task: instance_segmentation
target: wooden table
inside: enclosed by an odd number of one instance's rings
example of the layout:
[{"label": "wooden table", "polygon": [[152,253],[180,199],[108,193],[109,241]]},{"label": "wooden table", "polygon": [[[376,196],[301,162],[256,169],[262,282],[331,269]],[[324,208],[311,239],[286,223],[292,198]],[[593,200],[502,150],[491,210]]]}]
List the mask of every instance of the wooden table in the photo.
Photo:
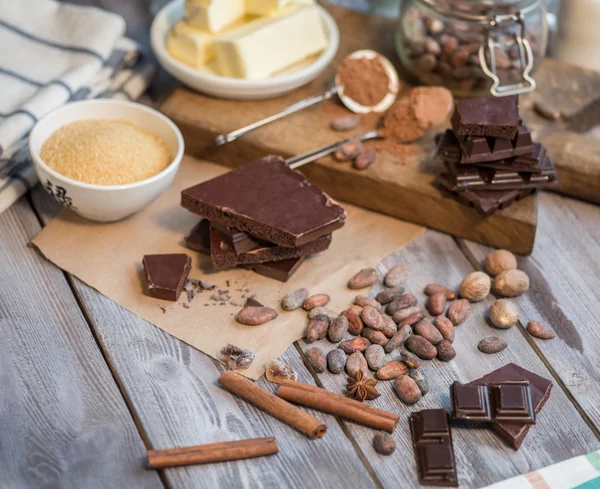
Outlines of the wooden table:
[{"label": "wooden table", "polygon": [[[538,235],[534,254],[519,263],[532,279],[531,291],[518,300],[523,322],[505,333],[510,347],[498,355],[485,356],[475,347],[482,337],[494,333],[483,317],[492,298],[474,306],[473,318],[457,330],[457,360],[445,365],[435,360],[422,367],[430,383],[430,393],[413,409],[400,404],[387,383],[375,406],[400,413],[402,420],[394,435],[398,448],[390,458],[377,455],[372,448],[373,430],[316,412],[330,427],[326,437],[315,442],[220,389],[215,381],[224,367],[207,356],[162,332],[42,259],[27,243],[59,210],[39,186],[0,216],[0,329],[0,488],[149,488],[348,488],[392,488],[417,486],[406,417],[411,410],[449,406],[448,385],[454,380],[471,380],[511,361],[554,380],[553,394],[520,451],[514,452],[488,431],[455,429],[455,445],[461,487],[480,487],[600,448],[600,208],[553,194],[541,193]],[[421,297],[422,287],[433,281],[456,286],[467,273],[479,268],[487,248],[429,230],[423,237],[378,266],[383,270],[398,262],[408,270],[408,286]],[[275,435],[280,443],[280,455],[268,458],[159,471],[144,470],[146,448],[154,449]],[[300,379],[341,393],[344,377],[314,373],[304,366],[305,343],[297,342],[281,358],[296,368]],[[548,343],[531,338],[522,327],[531,318],[550,323],[558,336]],[[273,389],[263,378],[258,384]],[[142,15],[129,5],[130,14]],[[126,8],[119,2],[113,1],[115,8]]]}]

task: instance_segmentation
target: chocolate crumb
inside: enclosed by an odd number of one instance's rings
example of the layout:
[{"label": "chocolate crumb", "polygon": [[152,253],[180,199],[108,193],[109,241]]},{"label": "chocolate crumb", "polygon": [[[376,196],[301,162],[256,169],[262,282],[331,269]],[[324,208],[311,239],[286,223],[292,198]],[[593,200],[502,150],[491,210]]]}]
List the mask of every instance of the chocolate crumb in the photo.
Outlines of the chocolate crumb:
[{"label": "chocolate crumb", "polygon": [[228,280],[226,280],[226,284],[229,288],[230,284],[230,281]]},{"label": "chocolate crumb", "polygon": [[189,307],[191,306],[187,303],[183,303],[182,306],[187,309],[191,308]]},{"label": "chocolate crumb", "polygon": [[167,309],[163,306],[159,306],[163,313],[164,315],[167,311]]}]

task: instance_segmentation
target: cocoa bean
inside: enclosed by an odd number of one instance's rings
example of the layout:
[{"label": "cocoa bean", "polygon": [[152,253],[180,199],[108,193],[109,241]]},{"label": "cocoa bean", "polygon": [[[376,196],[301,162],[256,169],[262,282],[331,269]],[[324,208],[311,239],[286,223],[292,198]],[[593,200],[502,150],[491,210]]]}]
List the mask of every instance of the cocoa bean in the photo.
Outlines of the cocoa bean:
[{"label": "cocoa bean", "polygon": [[376,301],[383,305],[387,304],[399,298],[403,295],[404,291],[404,287],[395,287],[397,288],[386,289],[378,293],[376,297]]},{"label": "cocoa bean", "polygon": [[390,455],[394,452],[396,447],[395,442],[392,436],[388,433],[379,431],[375,435],[373,441],[373,447],[376,452],[382,455]]},{"label": "cocoa bean", "polygon": [[453,324],[447,317],[443,316],[437,316],[433,321],[433,325],[439,330],[443,338],[451,343],[453,343],[455,336],[455,328]]},{"label": "cocoa bean", "polygon": [[446,287],[439,284],[430,284],[426,286],[424,291],[425,295],[430,296],[437,293],[445,293],[446,299],[450,301],[455,300],[457,296],[454,291]]},{"label": "cocoa bean", "polygon": [[422,364],[421,360],[414,354],[404,349],[400,351],[401,359],[408,367],[409,367],[414,369],[419,368]]},{"label": "cocoa bean", "polygon": [[382,380],[389,380],[397,378],[397,377],[407,375],[408,371],[408,367],[402,362],[397,360],[392,360],[387,363],[377,370],[376,375],[377,379]]},{"label": "cocoa bean", "polygon": [[393,316],[397,312],[403,309],[416,306],[418,301],[416,297],[412,294],[408,293],[407,294],[403,294],[398,298],[389,303],[387,307],[386,311],[388,315]]},{"label": "cocoa bean", "polygon": [[390,316],[385,315],[381,315],[383,325],[381,330],[384,335],[389,338],[391,338],[397,331],[397,326],[396,324]]},{"label": "cocoa bean", "polygon": [[360,316],[361,313],[363,308],[364,307],[354,304],[348,308],[348,312],[349,311],[359,316]]},{"label": "cocoa bean", "polygon": [[323,315],[327,316],[330,320],[330,321],[336,318],[338,315],[336,312],[326,307],[315,307],[308,312],[308,319],[312,319],[319,315]]},{"label": "cocoa bean", "polygon": [[429,311],[433,316],[437,316],[443,314],[445,311],[447,303],[446,294],[442,292],[440,292],[430,296],[428,302],[427,306]]},{"label": "cocoa bean", "polygon": [[[419,321],[423,319],[426,315],[424,311],[420,311],[410,316],[397,324],[399,329],[406,325],[407,325],[411,326],[415,324]],[[394,316],[393,318],[396,323],[396,317]]]},{"label": "cocoa bean", "polygon": [[462,66],[466,64],[470,54],[465,48],[460,48],[453,52],[450,58],[450,64],[457,67]]},{"label": "cocoa bean", "polygon": [[408,337],[405,343],[406,348],[417,356],[422,359],[433,359],[437,354],[437,350],[435,346],[424,338],[416,335],[413,335]]},{"label": "cocoa bean", "polygon": [[419,388],[423,396],[427,394],[429,390],[428,382],[423,374],[420,369],[410,369],[409,375],[415,382]]},{"label": "cocoa bean", "polygon": [[327,355],[327,363],[329,371],[335,374],[342,373],[345,369],[347,358],[346,354],[340,349],[335,349],[330,351]]},{"label": "cocoa bean", "polygon": [[341,162],[351,161],[363,152],[363,144],[359,141],[350,141],[338,145],[333,155],[335,160]]},{"label": "cocoa bean", "polygon": [[348,354],[353,353],[357,351],[363,352],[371,343],[367,338],[363,337],[357,337],[350,340],[343,341],[339,344],[339,348]]},{"label": "cocoa bean", "polygon": [[326,357],[324,353],[319,347],[313,347],[308,349],[305,354],[309,365],[315,372],[320,373],[324,372],[326,367],[327,362]]},{"label": "cocoa bean", "polygon": [[353,166],[356,169],[360,170],[364,170],[368,168],[372,164],[376,161],[377,153],[374,148],[368,148],[361,153],[354,159]]},{"label": "cocoa bean", "polygon": [[262,307],[250,306],[244,308],[238,312],[236,318],[239,323],[252,326],[261,325],[276,318],[278,314],[274,309],[267,307]]},{"label": "cocoa bean", "polygon": [[385,354],[384,350],[382,346],[377,344],[373,344],[366,348],[364,355],[368,364],[370,369],[376,371],[380,368],[385,364]]},{"label": "cocoa bean", "polygon": [[404,376],[394,379],[394,389],[399,399],[404,403],[409,405],[417,403],[422,397],[422,394],[420,388],[412,378],[408,376]]},{"label": "cocoa bean", "polygon": [[399,329],[397,333],[393,336],[385,346],[384,349],[386,353],[391,353],[395,349],[403,345],[408,337],[412,334],[412,327],[407,325]]},{"label": "cocoa bean", "polygon": [[450,342],[446,340],[441,340],[437,346],[438,354],[438,358],[443,361],[449,361],[453,360],[456,356],[455,350]]},{"label": "cocoa bean", "polygon": [[367,327],[363,329],[362,334],[363,337],[366,338],[372,343],[384,346],[389,342],[389,339],[380,331]]},{"label": "cocoa bean", "polygon": [[452,303],[449,308],[447,315],[451,322],[456,326],[460,325],[468,318],[471,312],[471,307],[469,301],[465,299],[461,299]]},{"label": "cocoa bean", "polygon": [[441,47],[439,43],[433,39],[432,38],[428,38],[426,39],[425,40],[425,48],[428,53],[435,55],[439,55],[441,52]]},{"label": "cocoa bean", "polygon": [[361,319],[359,315],[355,314],[349,310],[345,310],[340,314],[348,319],[348,332],[352,335],[356,336],[361,334],[361,333],[364,328],[364,324]]},{"label": "cocoa bean", "polygon": [[327,333],[329,325],[329,318],[324,315],[319,315],[314,318],[310,320],[306,329],[305,340],[308,344],[318,340],[324,338]]},{"label": "cocoa bean", "polygon": [[459,43],[457,37],[448,36],[442,40],[442,49],[443,53],[449,56],[453,54],[453,53],[457,48]]},{"label": "cocoa bean", "polygon": [[309,292],[307,288],[301,288],[289,293],[282,299],[281,304],[282,309],[289,311],[297,309],[301,307],[308,296]]},{"label": "cocoa bean", "polygon": [[354,300],[354,304],[359,306],[363,308],[369,306],[377,310],[377,311],[381,312],[382,308],[381,304],[374,299],[363,295],[357,295]]},{"label": "cocoa bean", "polygon": [[497,353],[505,349],[509,345],[502,338],[495,336],[490,336],[481,340],[478,345],[478,349],[483,353],[490,354]]},{"label": "cocoa bean", "polygon": [[326,294],[316,294],[309,297],[304,301],[303,306],[302,306],[304,310],[309,311],[317,307],[323,307],[327,305],[330,301],[330,296]]},{"label": "cocoa bean", "polygon": [[537,321],[530,321],[527,325],[527,331],[533,336],[537,338],[546,340],[555,338],[555,334],[549,327],[542,323]]},{"label": "cocoa bean", "polygon": [[333,120],[330,124],[330,128],[335,131],[340,132],[350,131],[359,125],[361,120],[359,115],[349,115],[347,116],[339,117]]},{"label": "cocoa bean", "polygon": [[428,73],[434,70],[437,63],[436,57],[433,55],[428,53],[423,55],[416,59],[414,66],[415,70],[424,73]]},{"label": "cocoa bean", "polygon": [[347,317],[340,315],[330,323],[328,331],[328,338],[331,342],[336,343],[340,342],[348,331],[349,322]]},{"label": "cocoa bean", "polygon": [[401,322],[414,314],[421,312],[425,315],[425,312],[423,308],[419,306],[412,306],[414,307],[409,307],[401,310],[397,312],[393,315],[393,320],[396,322]]},{"label": "cocoa bean", "polygon": [[425,320],[420,320],[414,327],[414,333],[424,338],[432,344],[436,345],[442,341],[443,337],[439,330],[429,322]]},{"label": "cocoa bean", "polygon": [[406,270],[403,265],[397,265],[393,267],[386,273],[384,281],[385,286],[393,288],[397,287],[403,282],[406,275]]},{"label": "cocoa bean", "polygon": [[360,289],[368,287],[372,285],[376,282],[378,277],[375,268],[366,268],[361,270],[357,273],[349,280],[348,284],[348,288],[353,289]]},{"label": "cocoa bean", "polygon": [[350,355],[347,359],[346,364],[346,371],[351,377],[355,378],[359,370],[363,371],[365,375],[368,373],[368,365],[366,360],[364,356],[360,351],[356,351]]},{"label": "cocoa bean", "polygon": [[380,330],[383,326],[382,319],[380,313],[374,308],[370,306],[363,307],[361,314],[361,318],[365,325],[376,330]]}]

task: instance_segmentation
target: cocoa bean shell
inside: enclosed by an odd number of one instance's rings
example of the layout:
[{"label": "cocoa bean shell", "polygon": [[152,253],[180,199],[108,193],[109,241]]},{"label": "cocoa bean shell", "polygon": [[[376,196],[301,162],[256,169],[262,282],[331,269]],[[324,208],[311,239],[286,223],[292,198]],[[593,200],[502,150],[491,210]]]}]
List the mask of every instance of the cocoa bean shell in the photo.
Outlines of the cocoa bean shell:
[{"label": "cocoa bean shell", "polygon": [[447,317],[443,316],[437,316],[433,321],[433,325],[439,330],[443,338],[453,344],[455,337],[455,329],[454,325]]},{"label": "cocoa bean shell", "polygon": [[386,287],[390,287],[392,288],[397,287],[403,282],[406,275],[406,271],[403,265],[396,265],[389,270],[386,274],[384,279],[384,283]]},{"label": "cocoa bean shell", "polygon": [[383,305],[387,304],[395,300],[400,298],[404,293],[405,287],[397,287],[390,289],[386,289],[378,293],[376,297],[376,301]]},{"label": "cocoa bean shell", "polygon": [[437,316],[443,314],[445,311],[447,303],[446,294],[442,292],[438,292],[430,296],[428,302],[427,307],[432,316]]},{"label": "cocoa bean shell", "polygon": [[448,301],[455,300],[457,296],[454,291],[446,287],[439,284],[430,284],[426,286],[424,291],[425,295],[430,296],[439,293],[444,293]]},{"label": "cocoa bean shell", "polygon": [[373,344],[366,348],[364,355],[367,361],[368,365],[370,369],[376,371],[384,365],[386,361],[385,358],[385,353],[383,348],[381,345]]},{"label": "cocoa bean shell", "polygon": [[281,304],[282,309],[289,311],[297,309],[301,307],[308,296],[309,292],[307,288],[301,288],[289,293],[282,299]]},{"label": "cocoa bean shell", "polygon": [[367,338],[363,337],[357,337],[350,340],[343,341],[338,345],[340,349],[344,351],[345,353],[350,354],[358,351],[363,352],[371,343]]},{"label": "cocoa bean shell", "polygon": [[274,309],[267,307],[262,307],[250,306],[244,308],[238,312],[236,318],[239,323],[252,326],[261,325],[276,318],[278,314]]},{"label": "cocoa bean shell", "polygon": [[386,309],[386,314],[393,316],[397,312],[403,309],[410,307],[416,306],[418,301],[416,297],[412,294],[406,293],[389,303]]},{"label": "cocoa bean shell", "polygon": [[349,322],[347,316],[340,315],[330,323],[328,331],[328,338],[330,342],[336,343],[341,342],[348,330]]},{"label": "cocoa bean shell", "polygon": [[384,346],[389,342],[389,339],[380,331],[375,330],[371,328],[366,327],[362,332],[362,336],[367,339],[372,343]]},{"label": "cocoa bean shell", "polygon": [[309,311],[317,307],[323,307],[327,305],[330,301],[330,296],[326,294],[315,294],[315,295],[308,297],[303,304],[304,310]]},{"label": "cocoa bean shell", "polygon": [[361,314],[361,318],[365,325],[376,330],[380,330],[383,326],[383,325],[380,313],[374,308],[370,306],[363,307]]},{"label": "cocoa bean shell", "polygon": [[508,345],[506,341],[499,337],[495,336],[490,336],[481,340],[478,345],[478,349],[483,353],[490,354],[497,353],[505,349]]},{"label": "cocoa bean shell", "polygon": [[360,289],[368,287],[372,285],[376,282],[378,277],[375,268],[365,268],[356,273],[348,282],[348,288],[353,289]]},{"label": "cocoa bean shell", "polygon": [[341,312],[341,315],[346,317],[348,320],[348,332],[352,335],[357,336],[361,334],[364,328],[364,324],[361,319],[359,315],[353,313],[348,310]]},{"label": "cocoa bean shell", "polygon": [[305,340],[307,343],[311,343],[320,339],[324,338],[327,333],[329,325],[329,318],[324,315],[317,315],[316,317],[310,320],[307,326],[305,336]]},{"label": "cocoa bean shell", "polygon": [[405,375],[406,376],[399,377],[394,380],[394,389],[399,399],[404,403],[410,405],[417,403],[422,397],[421,391],[419,387],[414,380],[410,377]]},{"label": "cocoa bean shell", "polygon": [[389,380],[394,379],[401,376],[407,375],[408,371],[408,367],[402,362],[397,360],[392,360],[381,367],[377,370],[376,375],[377,379],[382,380]]},{"label": "cocoa bean shell", "polygon": [[347,359],[347,355],[340,349],[332,349],[327,355],[327,364],[329,371],[335,374],[338,374],[343,372],[345,368]]},{"label": "cocoa bean shell", "polygon": [[357,295],[354,300],[354,304],[359,306],[363,308],[369,306],[375,309],[379,312],[383,309],[382,308],[381,304],[374,299],[367,296],[361,295]]},{"label": "cocoa bean shell", "polygon": [[527,325],[527,331],[533,336],[537,338],[547,340],[552,339],[556,336],[554,332],[546,325],[538,321],[530,321]]},{"label": "cocoa bean shell", "polygon": [[373,447],[376,452],[382,455],[391,455],[395,451],[396,447],[395,442],[392,436],[388,433],[379,431],[381,432],[376,433],[373,440]]},{"label": "cocoa bean shell", "polygon": [[395,349],[402,346],[410,335],[412,335],[412,328],[408,325],[399,329],[397,333],[393,336],[385,346],[384,349],[386,353],[391,353]]},{"label": "cocoa bean shell", "polygon": [[406,339],[405,345],[406,349],[413,353],[422,359],[433,359],[437,354],[437,350],[435,346],[424,338],[420,336],[416,335],[411,335]]},{"label": "cocoa bean shell", "polygon": [[356,351],[350,355],[347,359],[346,364],[346,371],[351,377],[355,378],[358,370],[362,370],[366,375],[369,371],[367,362],[364,356],[360,351]]},{"label": "cocoa bean shell", "polygon": [[421,312],[425,314],[424,308],[416,306],[412,306],[414,307],[409,307],[401,310],[397,312],[393,315],[394,322],[399,323],[403,321],[414,314]]},{"label": "cocoa bean shell", "polygon": [[381,315],[382,322],[382,326],[381,330],[387,338],[391,338],[397,331],[397,325],[390,316],[385,315]]},{"label": "cocoa bean shell", "polygon": [[449,361],[453,360],[456,356],[456,352],[451,343],[446,340],[441,340],[437,346],[438,354],[438,358],[443,361]]},{"label": "cocoa bean shell", "polygon": [[327,362],[326,357],[324,353],[319,347],[313,347],[308,349],[305,354],[309,365],[315,372],[320,373],[324,372],[326,367]]},{"label": "cocoa bean shell", "polygon": [[436,345],[442,341],[443,337],[439,330],[429,322],[425,320],[420,320],[414,327],[414,333],[424,338],[432,344]]},{"label": "cocoa bean shell", "polygon": [[471,312],[471,306],[468,300],[464,299],[460,299],[452,303],[449,308],[447,315],[451,322],[456,326],[462,324],[469,316]]}]

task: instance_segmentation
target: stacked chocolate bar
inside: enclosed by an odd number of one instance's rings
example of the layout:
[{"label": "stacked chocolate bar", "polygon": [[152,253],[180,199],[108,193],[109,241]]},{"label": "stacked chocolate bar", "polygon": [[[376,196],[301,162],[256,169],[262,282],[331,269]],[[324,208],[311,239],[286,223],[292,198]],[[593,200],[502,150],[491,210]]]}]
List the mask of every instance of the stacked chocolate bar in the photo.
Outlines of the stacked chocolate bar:
[{"label": "stacked chocolate bar", "polygon": [[542,144],[533,142],[530,132],[519,116],[517,95],[499,98],[485,98],[456,100],[451,129],[438,136],[438,156],[445,164],[445,172],[439,176],[439,184],[451,193],[460,201],[474,208],[482,215],[488,216],[540,188],[546,188],[558,185],[558,179],[555,169]]},{"label": "stacked chocolate bar", "polygon": [[185,241],[188,248],[210,255],[215,270],[238,266],[252,269],[258,273],[284,282],[296,271],[307,256],[327,250],[332,240],[332,232],[342,227],[345,223],[346,213],[341,207],[299,173],[289,168],[280,156],[267,156],[230,172],[182,191],[181,206],[202,217]]}]

